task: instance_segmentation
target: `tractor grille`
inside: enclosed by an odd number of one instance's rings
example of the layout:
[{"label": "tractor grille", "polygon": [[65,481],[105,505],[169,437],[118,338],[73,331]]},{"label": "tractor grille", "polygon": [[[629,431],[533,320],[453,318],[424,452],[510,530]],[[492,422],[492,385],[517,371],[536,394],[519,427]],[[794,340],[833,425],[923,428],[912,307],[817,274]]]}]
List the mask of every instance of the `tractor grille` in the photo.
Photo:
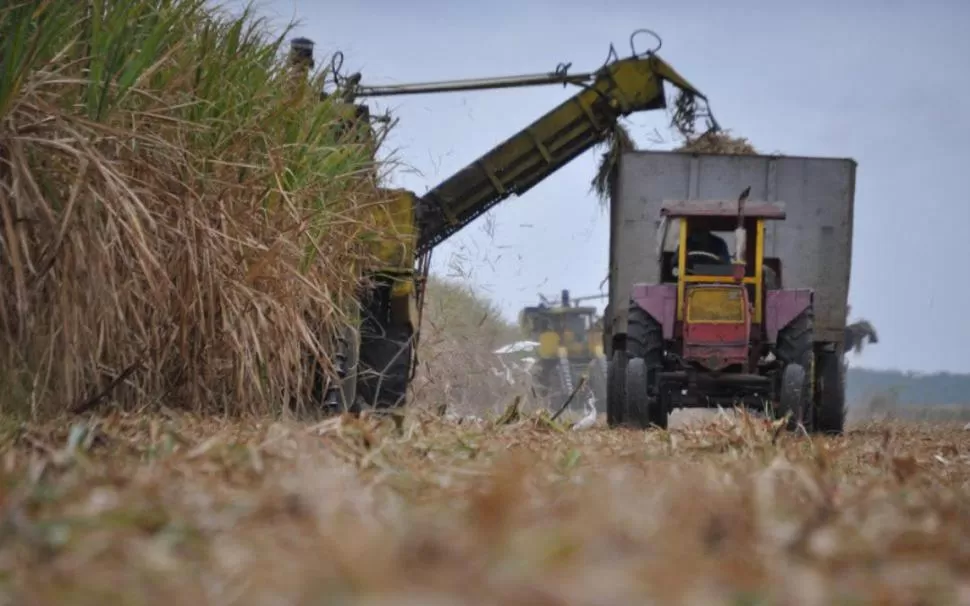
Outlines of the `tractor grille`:
[{"label": "tractor grille", "polygon": [[692,324],[697,323],[740,323],[744,321],[744,299],[740,290],[732,287],[714,287],[704,286],[691,288],[687,294],[687,322]]}]

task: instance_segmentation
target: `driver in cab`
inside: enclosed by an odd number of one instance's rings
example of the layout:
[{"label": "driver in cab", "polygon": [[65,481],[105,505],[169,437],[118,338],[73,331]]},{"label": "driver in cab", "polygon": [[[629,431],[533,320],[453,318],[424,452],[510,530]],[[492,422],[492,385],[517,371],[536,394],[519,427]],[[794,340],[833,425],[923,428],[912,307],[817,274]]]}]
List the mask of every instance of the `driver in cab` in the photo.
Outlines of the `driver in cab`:
[{"label": "driver in cab", "polygon": [[[691,269],[696,261],[690,258],[690,253],[703,253],[712,257],[700,262],[704,264],[730,265],[732,263],[731,252],[725,240],[707,229],[692,229],[687,238],[687,251],[688,255],[687,268]],[[677,276],[677,261],[679,250],[679,245],[670,260],[671,264],[671,272],[673,276]]]},{"label": "driver in cab", "polygon": [[731,254],[728,246],[724,239],[707,230],[692,230],[687,239],[687,245],[688,253],[693,252],[705,252],[717,256],[721,263],[727,264],[731,264]]}]

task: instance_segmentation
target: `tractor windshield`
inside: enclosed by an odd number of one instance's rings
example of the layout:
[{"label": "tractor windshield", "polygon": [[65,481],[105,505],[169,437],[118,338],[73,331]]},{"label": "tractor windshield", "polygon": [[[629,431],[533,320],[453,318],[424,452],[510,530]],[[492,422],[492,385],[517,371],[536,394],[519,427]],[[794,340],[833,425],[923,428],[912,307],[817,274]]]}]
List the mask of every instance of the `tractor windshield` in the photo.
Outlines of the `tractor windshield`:
[{"label": "tractor windshield", "polygon": [[[697,252],[702,253],[707,253],[718,259],[721,263],[730,264],[732,253],[725,238],[715,232],[702,229],[694,229],[688,236],[687,244],[688,254]],[[725,234],[732,236],[733,240],[733,234]]]},{"label": "tractor windshield", "polygon": [[566,314],[564,317],[564,329],[572,334],[572,339],[576,341],[582,341],[585,339],[587,327],[586,316],[581,314]]},{"label": "tractor windshield", "polygon": [[[688,251],[701,251],[716,255],[726,263],[730,263],[735,249],[735,236],[733,230],[708,229],[690,222],[688,240]],[[660,236],[661,256],[672,252],[674,258],[676,258],[679,246],[680,218],[661,221]]]},{"label": "tractor windshield", "polygon": [[[725,275],[731,271],[735,237],[733,233],[710,229],[700,226],[690,225],[688,230],[686,268],[688,274],[703,275]],[[674,248],[671,262],[676,265],[679,249],[679,245]]]},{"label": "tractor windshield", "polygon": [[[732,216],[693,216],[688,218],[678,217],[671,220],[664,240],[662,258],[662,280],[666,282],[675,281],[680,271],[678,264],[681,229],[686,226],[686,244],[685,275],[716,277],[725,277],[732,276],[736,270],[733,262],[737,251],[736,232],[737,219]],[[745,276],[754,276],[754,246],[744,245]],[[747,234],[746,241],[753,241],[756,220],[744,221]]]}]

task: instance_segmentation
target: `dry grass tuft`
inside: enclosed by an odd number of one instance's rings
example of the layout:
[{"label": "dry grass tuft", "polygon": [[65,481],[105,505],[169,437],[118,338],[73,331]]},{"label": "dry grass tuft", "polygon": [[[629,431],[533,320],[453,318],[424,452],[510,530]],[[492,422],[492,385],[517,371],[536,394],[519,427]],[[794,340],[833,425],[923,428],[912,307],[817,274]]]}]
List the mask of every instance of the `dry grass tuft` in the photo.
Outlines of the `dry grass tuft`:
[{"label": "dry grass tuft", "polygon": [[[591,182],[591,191],[597,196],[601,207],[605,208],[612,199],[617,186],[619,175],[619,160],[623,153],[636,151],[637,147],[628,130],[622,124],[617,123],[601,146],[605,149],[601,153],[596,172]],[[700,135],[686,134],[682,143],[672,151],[702,153],[736,155],[753,155],[759,153],[746,138],[732,136],[729,131],[718,131],[707,131]]]},{"label": "dry grass tuft", "polygon": [[710,131],[693,138],[686,139],[675,151],[686,152],[733,155],[754,155],[759,153],[747,138],[732,136],[729,131]]},{"label": "dry grass tuft", "polygon": [[304,388],[301,353],[326,351],[320,342],[342,319],[340,311],[353,302],[363,232],[369,228],[364,208],[378,200],[367,147],[335,129],[336,108],[318,100],[319,77],[312,86],[294,83],[281,67],[286,35],[272,38],[264,22],[248,11],[238,18],[224,16],[198,0],[91,3],[63,0],[39,3],[16,0],[0,8],[0,331],[0,410],[6,414],[28,411],[35,416],[95,404],[102,394],[123,404],[176,405],[223,412],[276,410]]},{"label": "dry grass tuft", "polygon": [[253,420],[229,425],[187,414],[90,417],[84,423],[7,427],[3,439],[3,529],[0,601],[41,605],[59,603],[315,604],[324,599],[349,604],[574,604],[699,603],[710,604],[967,603],[970,566],[966,546],[970,538],[970,456],[963,430],[945,425],[876,424],[857,428],[842,438],[809,440],[781,432],[767,422],[733,414],[656,434],[629,430],[569,432],[533,414],[510,424],[456,425],[415,410],[400,428],[374,417],[332,419],[313,427]]},{"label": "dry grass tuft", "polygon": [[444,410],[457,415],[486,416],[499,413],[517,397],[521,399],[523,408],[532,409],[536,403],[529,387],[528,377],[503,366],[502,360],[493,352],[499,347],[522,338],[520,330],[502,317],[501,312],[487,297],[460,282],[432,276],[427,288],[418,353],[419,364],[412,390],[412,401],[428,409]]}]

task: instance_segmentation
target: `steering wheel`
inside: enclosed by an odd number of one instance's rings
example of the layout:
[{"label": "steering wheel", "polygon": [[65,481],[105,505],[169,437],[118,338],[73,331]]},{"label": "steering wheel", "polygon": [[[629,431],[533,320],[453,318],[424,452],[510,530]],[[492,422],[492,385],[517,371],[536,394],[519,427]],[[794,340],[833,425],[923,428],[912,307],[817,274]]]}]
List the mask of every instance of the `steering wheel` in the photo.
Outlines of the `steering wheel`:
[{"label": "steering wheel", "polygon": [[688,251],[687,256],[687,261],[685,270],[688,275],[692,275],[692,265],[691,260],[701,258],[706,260],[710,260],[719,265],[723,263],[723,261],[721,257],[713,253],[706,251],[697,250],[693,251]]}]

